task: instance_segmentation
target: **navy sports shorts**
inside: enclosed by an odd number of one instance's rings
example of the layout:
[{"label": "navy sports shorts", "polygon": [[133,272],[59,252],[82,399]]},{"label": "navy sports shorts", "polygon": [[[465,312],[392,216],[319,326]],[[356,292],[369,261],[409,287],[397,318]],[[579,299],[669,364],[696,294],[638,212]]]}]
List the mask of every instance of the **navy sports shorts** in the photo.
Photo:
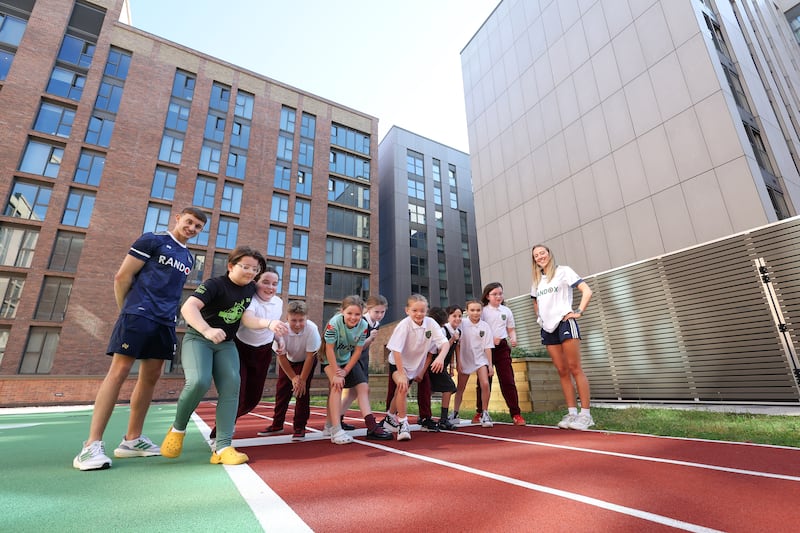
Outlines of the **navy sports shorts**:
[{"label": "navy sports shorts", "polygon": [[172,360],[175,355],[177,340],[174,326],[168,326],[138,315],[128,314],[121,314],[116,321],[107,349],[107,355],[112,355],[116,353],[140,359],[153,359]]},{"label": "navy sports shorts", "polygon": [[343,388],[350,388],[354,387],[359,384],[368,382],[368,375],[363,365],[359,362],[354,365],[350,371],[345,377]]},{"label": "navy sports shorts", "polygon": [[560,322],[556,330],[551,333],[541,329],[541,337],[543,345],[557,345],[561,344],[565,341],[573,339],[579,340],[581,339],[578,325],[576,320],[571,318],[565,321]]},{"label": "navy sports shorts", "polygon": [[445,392],[456,393],[457,388],[452,378],[447,371],[447,365],[444,370],[440,372],[434,372],[428,369],[428,375],[430,380],[432,392]]}]

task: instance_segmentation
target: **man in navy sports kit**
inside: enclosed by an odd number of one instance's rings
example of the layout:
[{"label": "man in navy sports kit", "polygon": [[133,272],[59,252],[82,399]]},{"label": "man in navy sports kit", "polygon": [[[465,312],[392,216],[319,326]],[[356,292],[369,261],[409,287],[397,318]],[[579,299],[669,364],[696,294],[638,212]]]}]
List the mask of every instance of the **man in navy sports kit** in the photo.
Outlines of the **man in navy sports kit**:
[{"label": "man in navy sports kit", "polygon": [[155,386],[161,374],[164,361],[174,358],[176,346],[175,324],[184,284],[194,264],[194,258],[186,246],[187,241],[199,233],[208,219],[202,211],[190,206],[175,216],[175,226],[168,232],[145,233],[134,242],[114,278],[114,294],[120,312],[108,345],[107,354],[112,356],[111,366],[97,393],[88,438],[73,462],[74,467],[81,470],[93,470],[110,468],[112,461],[105,453],[103,435],[120,393],[134,363],[140,361],[138,376],[130,401],[130,414],[127,431],[120,444],[114,451],[115,457],[138,457],[160,455],[160,448],[142,433],[144,421],[151,402]]}]

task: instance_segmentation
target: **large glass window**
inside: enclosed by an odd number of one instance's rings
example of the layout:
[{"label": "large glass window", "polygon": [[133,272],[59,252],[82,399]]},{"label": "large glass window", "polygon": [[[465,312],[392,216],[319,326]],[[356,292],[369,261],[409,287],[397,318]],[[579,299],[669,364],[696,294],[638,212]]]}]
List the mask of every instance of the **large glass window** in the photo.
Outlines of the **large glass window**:
[{"label": "large glass window", "polygon": [[407,180],[407,193],[410,198],[416,198],[421,200],[425,200],[425,187],[424,183],[416,179],[409,177]]},{"label": "large glass window", "polygon": [[421,250],[427,250],[427,236],[426,232],[417,229],[411,228],[410,231],[410,247]]},{"label": "large glass window", "polygon": [[223,141],[226,122],[226,118],[210,113],[209,113],[207,117],[204,133],[206,139],[221,143]]},{"label": "large glass window", "polygon": [[308,246],[309,234],[306,232],[294,230],[292,237],[292,248],[291,255],[292,259],[307,261],[308,259]]},{"label": "large glass window", "polygon": [[77,189],[71,189],[67,200],[67,204],[63,215],[61,223],[65,225],[88,228],[90,221],[96,196],[93,191],[89,191]]},{"label": "large glass window", "polygon": [[331,177],[328,181],[328,200],[334,202],[364,209],[370,209],[370,189],[350,181]]},{"label": "large glass window", "polygon": [[423,226],[426,225],[425,216],[425,208],[426,207],[414,204],[408,204],[409,219],[410,223],[414,224],[418,224]]},{"label": "large glass window", "polygon": [[8,274],[0,273],[0,318],[12,319],[15,318],[18,306],[23,290],[25,282],[25,278],[21,276]]},{"label": "large glass window", "polygon": [[25,149],[19,169],[20,171],[54,178],[57,176],[63,157],[64,151],[63,147],[43,142],[30,139]]},{"label": "large glass window", "polygon": [[105,162],[105,155],[101,153],[88,151],[89,150],[82,149],[76,169],[73,181],[79,183],[95,186],[99,186],[103,173]]},{"label": "large glass window", "polygon": [[175,189],[177,181],[177,171],[163,167],[156,167],[151,192],[151,197],[171,201],[174,199]]},{"label": "large glass window", "polygon": [[31,264],[38,239],[39,233],[38,229],[32,228],[20,228],[4,225],[0,225],[0,265],[16,267],[29,268]]},{"label": "large glass window", "polygon": [[231,146],[240,148],[247,149],[249,145],[250,133],[251,128],[249,124],[246,124],[240,121],[234,121],[233,123],[230,144]]},{"label": "large glass window", "polygon": [[229,106],[231,93],[231,89],[228,87],[216,82],[214,82],[212,86],[209,106],[214,109],[225,112],[227,112]]},{"label": "large glass window", "polygon": [[312,182],[313,178],[311,170],[306,170],[300,169],[297,173],[297,177],[295,191],[297,194],[301,194],[311,196],[312,192]]},{"label": "large glass window", "polygon": [[293,156],[293,142],[294,144],[293,138],[282,135],[281,134],[278,138],[277,155],[278,159],[282,159],[287,161],[291,161]]},{"label": "large glass window", "polygon": [[166,120],[166,127],[178,131],[185,133],[187,129],[190,109],[189,106],[178,101],[173,101],[169,103]]},{"label": "large glass window", "polygon": [[345,296],[355,294],[367,299],[370,292],[370,288],[369,275],[330,269],[326,269],[325,276],[324,298],[332,300],[341,301]]},{"label": "large glass window", "polygon": [[295,129],[296,116],[296,112],[294,109],[286,107],[282,107],[281,113],[280,124],[280,130],[290,133],[294,133]]},{"label": "large glass window", "polygon": [[103,110],[112,113],[117,113],[119,108],[123,92],[123,86],[113,83],[109,80],[103,80],[98,90],[98,93],[95,104],[95,108]]},{"label": "large glass window", "polygon": [[163,161],[176,164],[180,164],[181,160],[184,141],[180,138],[174,136],[167,133],[164,133],[163,135],[158,158]]},{"label": "large glass window", "polygon": [[195,86],[195,76],[192,74],[178,70],[175,74],[172,91],[172,96],[191,101],[192,99]]},{"label": "large glass window", "polygon": [[13,63],[14,55],[13,53],[0,49],[0,82],[6,79],[12,63]]},{"label": "large glass window", "polygon": [[144,232],[149,232],[168,231],[170,219],[170,208],[165,206],[150,204],[147,209],[143,231]]},{"label": "large glass window", "polygon": [[127,52],[118,49],[112,48],[109,53],[104,72],[104,75],[111,76],[123,80],[127,78],[129,68],[131,59],[131,54]]},{"label": "large glass window", "polygon": [[291,169],[289,165],[280,162],[276,165],[273,186],[274,188],[289,191],[291,186]]},{"label": "large glass window", "polygon": [[316,116],[305,113],[302,113],[301,120],[301,130],[300,132],[301,136],[310,139],[315,139]]},{"label": "large glass window", "polygon": [[[210,236],[210,223],[207,223],[203,227],[200,233],[197,234],[191,239],[187,243],[200,246],[207,246],[209,242]],[[210,222],[210,216],[208,221]]]},{"label": "large glass window", "polygon": [[221,158],[221,149],[218,147],[210,145],[204,143],[201,149],[199,168],[201,170],[213,173],[219,173],[219,170]]},{"label": "large glass window", "polygon": [[91,64],[96,47],[95,44],[79,38],[75,36],[67,34],[65,35],[60,49],[57,58],[60,61],[84,68],[89,68]]},{"label": "large glass window", "polygon": [[194,260],[194,264],[191,272],[187,279],[187,283],[192,284],[200,284],[203,280],[203,275],[205,264],[206,255],[202,253],[193,252]]},{"label": "large glass window", "polygon": [[299,265],[292,264],[290,268],[289,289],[289,294],[295,296],[306,296],[306,289],[307,267]]},{"label": "large glass window", "polygon": [[81,99],[82,93],[86,80],[86,76],[82,74],[63,68],[57,66],[53,68],[50,79],[46,88],[47,93],[78,101]]},{"label": "large glass window", "polygon": [[351,268],[365,269],[369,269],[369,259],[370,257],[368,244],[329,237],[326,241],[326,264]]},{"label": "large glass window", "polygon": [[226,170],[226,176],[237,178],[243,180],[245,179],[247,158],[246,154],[237,152],[236,153],[232,148],[228,155]]},{"label": "large glass window", "polygon": [[216,240],[216,247],[219,248],[232,249],[236,247],[238,236],[238,229],[239,223],[238,219],[227,217],[220,217]]},{"label": "large glass window", "polygon": [[115,124],[115,120],[108,117],[102,117],[94,114],[90,119],[86,134],[85,141],[86,143],[93,144],[104,147],[109,147]]},{"label": "large glass window", "polygon": [[277,194],[273,194],[270,216],[270,220],[279,222],[288,223],[288,212],[289,198],[286,196]]},{"label": "large glass window", "polygon": [[14,47],[18,47],[25,30],[27,23],[25,20],[9,15],[0,12],[0,42]]},{"label": "large glass window", "polygon": [[42,289],[34,316],[34,320],[57,321],[63,321],[65,316],[73,282],[73,279],[52,277],[47,276],[44,280]]},{"label": "large glass window", "polygon": [[226,182],[224,185],[221,206],[221,210],[233,213],[240,213],[241,207],[242,193],[243,189],[241,185]]},{"label": "large glass window", "polygon": [[216,192],[216,180],[207,177],[197,176],[193,199],[193,205],[195,206],[212,209],[214,205],[214,199]]},{"label": "large glass window", "polygon": [[313,167],[314,159],[314,148],[313,144],[307,142],[301,141],[298,156],[298,164],[309,167]]},{"label": "large glass window", "polygon": [[57,348],[59,342],[60,330],[56,328],[38,327],[31,327],[29,331],[29,336],[20,366],[19,374],[46,374],[50,372]]},{"label": "large glass window", "polygon": [[244,118],[249,120],[252,119],[254,99],[253,95],[239,90],[237,93],[234,112],[235,116]]},{"label": "large glass window", "polygon": [[311,202],[303,199],[296,199],[295,201],[294,226],[310,227],[310,220]]},{"label": "large glass window", "polygon": [[370,155],[370,137],[367,133],[360,132],[338,124],[332,124],[331,129],[331,144],[345,148],[366,155]]},{"label": "large glass window", "polygon": [[350,177],[366,181],[370,181],[370,161],[348,154],[331,150],[329,161],[329,171]]},{"label": "large glass window", "polygon": [[34,129],[40,132],[67,138],[69,137],[74,120],[75,114],[75,110],[59,105],[46,102],[42,102],[34,124]]},{"label": "large glass window", "polygon": [[423,158],[422,154],[409,150],[407,152],[407,170],[408,174],[419,176],[424,176],[423,163]]},{"label": "large glass window", "polygon": [[281,257],[285,257],[286,233],[286,228],[275,226],[270,226],[267,247],[267,254],[270,256]]},{"label": "large glass window", "polygon": [[68,272],[76,272],[78,264],[84,243],[85,234],[71,233],[63,231],[59,231],[57,235],[55,243],[47,269]]},{"label": "large glass window", "polygon": [[4,215],[20,218],[34,220],[44,220],[48,209],[52,188],[41,184],[24,182],[25,181],[15,181]]},{"label": "large glass window", "polygon": [[366,239],[370,239],[369,222],[369,216],[367,215],[348,210],[330,206],[328,209],[327,224],[327,228],[329,232]]}]

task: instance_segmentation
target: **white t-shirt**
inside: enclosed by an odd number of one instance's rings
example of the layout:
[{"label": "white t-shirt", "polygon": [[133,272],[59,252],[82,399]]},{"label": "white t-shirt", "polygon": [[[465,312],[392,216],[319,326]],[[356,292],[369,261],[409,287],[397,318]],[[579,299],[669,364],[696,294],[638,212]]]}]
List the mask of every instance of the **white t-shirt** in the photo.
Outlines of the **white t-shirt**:
[{"label": "white t-shirt", "polygon": [[[268,301],[261,300],[256,293],[253,297],[246,311],[250,311],[258,318],[272,320],[280,320],[282,312],[282,308],[283,302],[276,294]],[[246,344],[258,347],[272,342],[274,338],[274,333],[269,328],[253,329],[248,328],[241,324],[237,333],[237,337]]]},{"label": "white t-shirt", "polygon": [[513,315],[510,309],[506,306],[501,304],[497,307],[493,307],[489,305],[484,306],[482,311],[481,318],[484,321],[490,326],[493,338],[505,339],[509,337],[508,328],[516,329]]},{"label": "white t-shirt", "polygon": [[484,320],[479,320],[478,323],[473,323],[470,319],[462,320],[461,328],[460,349],[459,355],[462,374],[471,374],[477,371],[481,366],[488,366],[488,361],[485,350],[494,348],[494,344],[490,326]]},{"label": "white t-shirt", "polygon": [[[299,333],[293,333],[288,322],[285,325],[289,331],[287,335],[283,337],[287,358],[290,362],[297,363],[305,361],[309,352],[315,352],[321,347],[321,337],[317,326],[311,320],[306,320],[305,328]],[[273,350],[277,352],[277,338],[273,344]]]},{"label": "white t-shirt", "polygon": [[572,312],[573,289],[583,281],[569,266],[558,266],[551,281],[543,276],[537,288],[532,286],[531,296],[537,299],[538,311],[537,323],[546,331],[551,333],[556,330],[564,315]]},{"label": "white t-shirt", "polygon": [[448,342],[441,328],[434,319],[426,316],[423,320],[422,325],[418,325],[409,317],[404,318],[395,328],[386,346],[390,353],[388,359],[389,363],[396,365],[394,353],[398,351],[401,355],[403,367],[409,379],[413,379],[422,373],[428,352],[433,345],[445,350]]}]

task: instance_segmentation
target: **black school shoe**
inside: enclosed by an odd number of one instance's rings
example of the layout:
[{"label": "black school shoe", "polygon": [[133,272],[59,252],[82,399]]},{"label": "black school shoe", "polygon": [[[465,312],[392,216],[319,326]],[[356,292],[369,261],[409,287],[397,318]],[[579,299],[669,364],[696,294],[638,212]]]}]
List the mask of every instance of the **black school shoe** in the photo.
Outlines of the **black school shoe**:
[{"label": "black school shoe", "polygon": [[340,417],[340,424],[343,430],[347,431],[351,431],[356,429],[356,427],[350,424],[344,422],[344,417]]},{"label": "black school shoe", "polygon": [[377,424],[372,431],[367,430],[366,438],[372,440],[392,440],[392,436],[391,433],[387,432],[381,424]]},{"label": "black school shoe", "polygon": [[440,431],[455,431],[458,427],[452,423],[449,419],[445,418],[441,418],[438,425]]},{"label": "black school shoe", "polygon": [[435,432],[440,432],[439,424],[431,418],[424,418],[419,420],[419,424],[424,431]]}]

